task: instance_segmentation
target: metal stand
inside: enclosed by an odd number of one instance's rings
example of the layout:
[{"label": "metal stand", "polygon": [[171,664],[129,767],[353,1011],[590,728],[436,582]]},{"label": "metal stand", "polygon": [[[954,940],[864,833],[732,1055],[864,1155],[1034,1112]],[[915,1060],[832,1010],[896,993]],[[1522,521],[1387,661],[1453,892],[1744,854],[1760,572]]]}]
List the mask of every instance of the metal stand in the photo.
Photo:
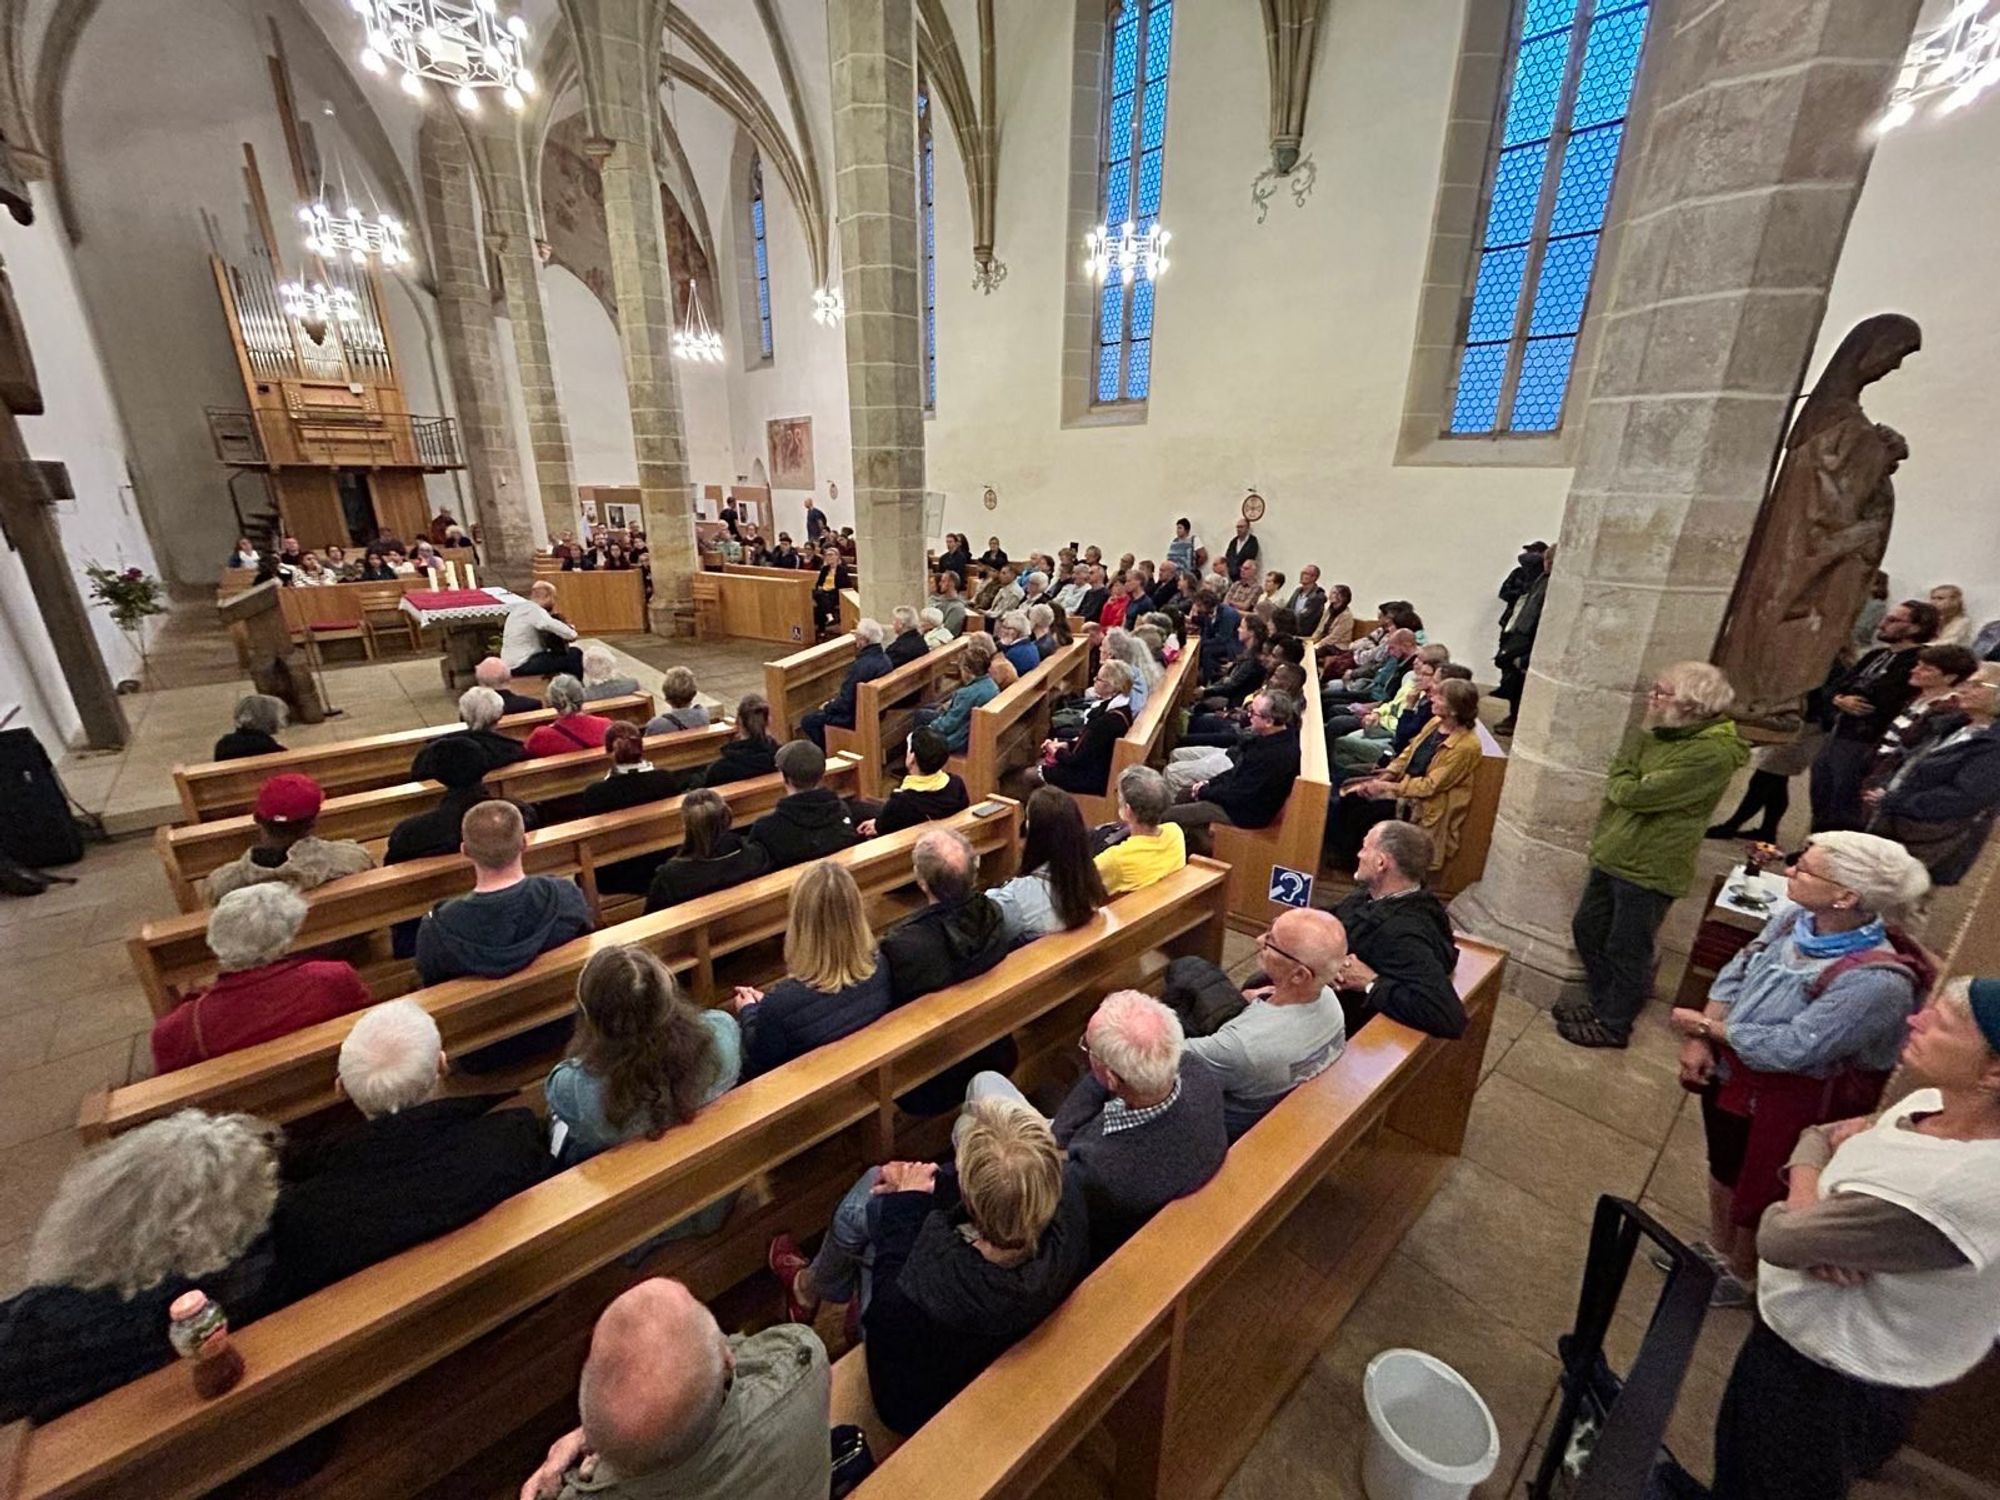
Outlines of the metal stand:
[{"label": "metal stand", "polygon": [[[1598,1199],[1574,1331],[1562,1340],[1562,1399],[1529,1495],[1535,1500],[1631,1500],[1646,1495],[1679,1390],[1695,1348],[1716,1279],[1715,1272],[1675,1236],[1632,1202],[1606,1195]],[[1621,1381],[1602,1360],[1603,1343],[1642,1234],[1674,1258],[1651,1321],[1629,1374]],[[1581,1421],[1587,1446],[1579,1469],[1566,1468]],[[1557,1489],[1557,1479],[1573,1472],[1575,1481]]]}]

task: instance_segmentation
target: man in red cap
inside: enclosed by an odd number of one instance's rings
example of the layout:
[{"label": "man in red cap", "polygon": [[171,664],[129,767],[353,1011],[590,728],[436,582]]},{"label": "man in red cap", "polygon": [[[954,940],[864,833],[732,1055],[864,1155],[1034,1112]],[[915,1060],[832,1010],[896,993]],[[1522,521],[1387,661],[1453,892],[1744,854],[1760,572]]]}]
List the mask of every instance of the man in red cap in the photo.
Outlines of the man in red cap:
[{"label": "man in red cap", "polygon": [[375,867],[374,857],[356,841],[319,839],[312,832],[324,798],[321,788],[311,777],[297,773],[281,773],[264,781],[252,812],[260,833],[257,842],[241,858],[210,873],[204,885],[211,905],[231,891],[266,881],[283,881],[301,892]]}]

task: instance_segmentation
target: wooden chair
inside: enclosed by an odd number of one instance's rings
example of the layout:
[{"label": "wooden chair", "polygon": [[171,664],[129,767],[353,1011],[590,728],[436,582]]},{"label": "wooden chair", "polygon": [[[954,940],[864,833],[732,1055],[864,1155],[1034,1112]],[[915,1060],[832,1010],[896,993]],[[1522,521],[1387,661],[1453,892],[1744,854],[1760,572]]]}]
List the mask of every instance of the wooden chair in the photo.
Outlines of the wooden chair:
[{"label": "wooden chair", "polygon": [[400,634],[412,653],[422,649],[421,632],[413,616],[400,607],[405,590],[397,583],[362,586],[359,598],[361,626],[366,636],[368,653],[371,657],[379,654],[379,641],[382,633]]},{"label": "wooden chair", "polygon": [[[894,1097],[1007,1034],[1033,1059],[1073,1051],[1078,1026],[1103,993],[1128,983],[1159,954],[1221,954],[1223,871],[1200,859],[1154,886],[1116,899],[1082,928],[1031,942],[983,976],[903,1005],[864,1029],[734,1089],[658,1140],[635,1139],[513,1197],[472,1223],[335,1284],[231,1335],[245,1362],[245,1378],[223,1397],[201,1400],[182,1368],[165,1367],[43,1426],[15,1432],[12,1498],[191,1500],[338,1418],[352,1414],[309,1492],[315,1500],[414,1493],[517,1422],[569,1395],[596,1308],[639,1275],[676,1275],[701,1297],[713,1297],[762,1267],[766,1239],[776,1227],[815,1232],[863,1162],[942,1149],[942,1129],[896,1115]],[[669,1246],[636,1272],[614,1263],[670,1223],[757,1180],[776,1183],[771,1202],[746,1193],[718,1234]]]}]

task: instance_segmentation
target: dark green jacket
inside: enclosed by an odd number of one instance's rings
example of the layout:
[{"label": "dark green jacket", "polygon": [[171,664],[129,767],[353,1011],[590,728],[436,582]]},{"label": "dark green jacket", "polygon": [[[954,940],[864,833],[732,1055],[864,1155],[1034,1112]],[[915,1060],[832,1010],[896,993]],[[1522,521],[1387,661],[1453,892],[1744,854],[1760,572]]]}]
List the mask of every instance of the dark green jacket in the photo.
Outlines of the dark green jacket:
[{"label": "dark green jacket", "polygon": [[1694,878],[1698,850],[1715,805],[1736,770],[1746,764],[1750,753],[1731,720],[1720,717],[1689,725],[1643,731],[1629,738],[1609,766],[1605,798],[1589,849],[1592,865],[1629,882],[1676,897],[1685,893]]}]

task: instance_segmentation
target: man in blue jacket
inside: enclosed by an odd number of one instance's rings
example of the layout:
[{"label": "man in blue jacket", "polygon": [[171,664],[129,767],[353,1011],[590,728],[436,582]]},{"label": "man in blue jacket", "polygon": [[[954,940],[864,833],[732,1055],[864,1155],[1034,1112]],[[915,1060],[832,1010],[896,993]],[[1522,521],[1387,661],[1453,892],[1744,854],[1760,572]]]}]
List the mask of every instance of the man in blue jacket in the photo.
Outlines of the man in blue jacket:
[{"label": "man in blue jacket", "polygon": [[799,725],[800,734],[825,749],[825,731],[828,727],[853,728],[856,722],[858,687],[861,683],[885,676],[895,668],[883,644],[886,632],[878,621],[862,617],[853,632],[857,647],[857,655],[838,692],[819,708],[806,714]]}]

